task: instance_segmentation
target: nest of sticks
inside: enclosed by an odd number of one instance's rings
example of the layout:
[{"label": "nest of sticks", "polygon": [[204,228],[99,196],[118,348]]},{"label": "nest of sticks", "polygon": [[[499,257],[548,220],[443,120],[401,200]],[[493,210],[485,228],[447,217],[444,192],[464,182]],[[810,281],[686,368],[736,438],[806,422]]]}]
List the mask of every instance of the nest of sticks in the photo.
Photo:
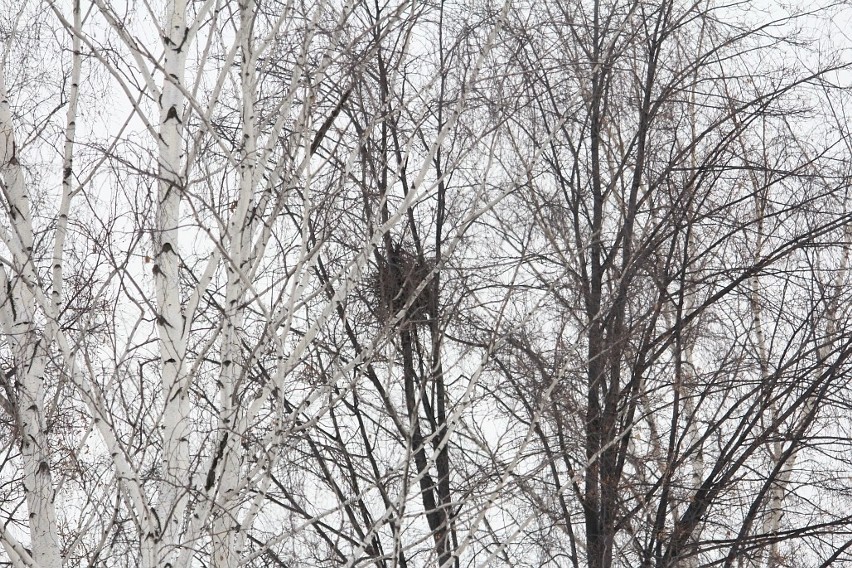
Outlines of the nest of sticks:
[{"label": "nest of sticks", "polygon": [[375,312],[379,322],[385,325],[391,323],[400,311],[405,310],[405,314],[397,324],[414,323],[423,323],[427,321],[434,294],[434,287],[431,282],[434,276],[434,262],[422,261],[417,254],[406,249],[401,245],[391,245],[379,263],[376,272],[370,282],[371,293],[376,299]]}]

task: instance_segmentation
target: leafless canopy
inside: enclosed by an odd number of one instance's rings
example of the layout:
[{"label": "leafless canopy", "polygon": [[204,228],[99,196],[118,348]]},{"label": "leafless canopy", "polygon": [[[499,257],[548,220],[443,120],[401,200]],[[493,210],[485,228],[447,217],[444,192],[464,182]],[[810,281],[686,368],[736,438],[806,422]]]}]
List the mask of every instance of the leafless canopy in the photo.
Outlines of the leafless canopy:
[{"label": "leafless canopy", "polygon": [[852,364],[852,160],[849,20],[847,3],[574,0],[435,2],[225,0],[0,0],[0,567],[498,567],[650,568],[843,566],[852,562],[852,400],[848,386]]}]

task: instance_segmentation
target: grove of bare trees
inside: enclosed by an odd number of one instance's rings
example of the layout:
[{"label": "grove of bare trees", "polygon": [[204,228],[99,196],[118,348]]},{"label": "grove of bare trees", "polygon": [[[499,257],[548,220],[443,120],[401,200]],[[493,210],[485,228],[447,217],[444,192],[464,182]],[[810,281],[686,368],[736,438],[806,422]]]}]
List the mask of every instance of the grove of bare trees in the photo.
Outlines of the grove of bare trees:
[{"label": "grove of bare trees", "polygon": [[591,0],[313,0],[0,0],[0,567],[351,567],[796,568],[852,565],[852,38],[852,7],[843,1]]}]

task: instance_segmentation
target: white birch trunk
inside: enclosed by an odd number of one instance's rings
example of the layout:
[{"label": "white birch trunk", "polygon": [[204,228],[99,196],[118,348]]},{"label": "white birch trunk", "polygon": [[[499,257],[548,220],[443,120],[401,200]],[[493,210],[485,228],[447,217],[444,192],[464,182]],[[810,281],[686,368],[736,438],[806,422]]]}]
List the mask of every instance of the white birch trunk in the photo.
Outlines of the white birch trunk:
[{"label": "white birch trunk", "polygon": [[162,470],[162,484],[157,514],[159,521],[159,551],[158,566],[175,565],[187,505],[190,473],[189,460],[190,407],[184,370],[186,326],[182,311],[179,283],[179,223],[183,184],[183,120],[184,97],[180,88],[183,82],[187,49],[186,0],[168,2],[163,33],[165,75],[160,95],[159,158],[158,198],[153,247],[157,314],[164,408],[160,427],[163,439]]},{"label": "white birch trunk", "polygon": [[[794,451],[787,458],[769,491],[766,515],[761,528],[763,536],[774,537],[781,529],[781,523],[784,513],[785,496],[798,452]],[[760,297],[760,281],[756,274],[750,280],[751,305],[754,330],[761,376],[761,381],[765,384],[770,380],[769,361],[769,351],[767,346]],[[764,240],[763,218],[765,214],[765,201],[758,196],[759,183],[752,173],[752,181],[755,193],[755,212],[758,218],[755,263],[759,262],[762,255]],[[781,434],[776,434],[769,448],[770,460],[770,468],[774,468],[784,457],[785,450]],[[778,543],[774,538],[769,545],[761,562],[767,568],[774,568],[779,565],[780,556]],[[835,333],[836,303],[830,299],[830,305],[827,315],[827,333],[829,337]],[[844,280],[848,261],[848,247],[845,247],[841,267],[836,277],[838,284]],[[808,417],[813,409],[814,400],[811,396],[804,404],[802,415]],[[824,344],[817,349],[819,360],[824,363],[828,356],[828,350]],[[770,409],[770,424],[775,425],[779,411],[777,405],[773,404]],[[851,229],[847,226],[845,233],[848,242]]]},{"label": "white birch trunk", "polygon": [[[752,319],[761,381],[764,385],[770,380],[769,365],[769,353],[766,342],[760,295],[760,277],[756,274],[749,279]],[[762,525],[762,534],[767,535],[777,534],[783,514],[783,499],[787,475],[783,471],[773,483],[769,491],[767,512]],[[755,197],[755,215],[757,219],[757,232],[754,257],[755,264],[761,260],[764,244],[764,229],[765,201],[760,198],[760,184],[752,172],[750,176]],[[783,453],[783,445],[777,434],[769,449],[771,463],[770,471],[781,458]],[[777,559],[777,543],[773,541],[766,550],[764,559],[766,568],[775,567]],[[773,404],[770,408],[769,424],[775,424],[778,412],[777,405]],[[742,150],[746,152],[745,146],[741,144]],[[794,454],[789,460],[795,460]]]},{"label": "white birch trunk", "polygon": [[[689,338],[685,338],[682,363],[686,385],[681,385],[684,410],[688,420],[687,435],[689,446],[694,448],[694,452],[690,461],[691,469],[691,489],[696,492],[704,481],[705,467],[703,446],[697,422],[698,418],[694,398],[696,394],[697,370],[693,354],[693,344]],[[698,140],[697,134],[696,93],[692,92],[690,96],[689,109],[691,140]],[[695,308],[695,292],[694,285],[690,285],[690,289],[686,291],[684,306],[684,314],[691,314]],[[698,524],[688,538],[688,544],[695,547],[699,544],[704,525]],[[699,554],[692,554],[686,558],[683,564],[684,568],[697,568],[700,564]],[[690,150],[690,167],[692,172],[698,172],[698,162],[695,146]],[[697,44],[698,50],[702,51],[704,47],[705,30],[702,24]],[[693,180],[687,188],[690,191],[696,191]],[[686,245],[692,257],[692,243],[687,241]],[[698,69],[696,68],[694,77],[698,81]]]},{"label": "white birch trunk", "polygon": [[[847,223],[844,229],[844,243],[840,266],[835,276],[833,296],[829,298],[826,313],[826,326],[825,337],[817,348],[817,353],[819,364],[818,369],[823,369],[827,366],[830,355],[829,347],[837,330],[838,297],[846,279],[849,265],[850,250],[849,245],[852,240],[852,225]],[[785,496],[789,486],[792,472],[798,457],[798,447],[787,458],[769,492],[767,509],[762,528],[762,534],[773,537],[779,533],[784,514]],[[759,282],[757,277],[753,277],[751,281],[752,303],[755,330],[761,369],[761,377],[764,382],[769,380],[768,353],[762,319],[762,312],[758,296]],[[779,551],[779,542],[775,539],[769,544],[763,564],[768,568],[777,568],[783,560]],[[775,467],[778,462],[783,459],[785,450],[781,434],[775,436],[770,449],[771,467]],[[805,402],[801,415],[805,420],[814,411],[815,399],[812,395]],[[770,417],[773,425],[777,419],[778,411],[777,405],[772,405]],[[762,220],[759,224],[759,237],[758,254],[762,249]],[[755,208],[762,217],[762,207],[759,203]],[[848,208],[844,202],[844,211]]]},{"label": "white birch trunk", "polygon": [[[688,422],[686,439],[690,447],[694,449],[690,460],[691,472],[691,490],[696,492],[703,482],[705,473],[705,466],[702,441],[697,422],[698,418],[694,399],[696,395],[697,369],[693,353],[693,342],[685,336],[682,351],[682,364],[684,384],[679,385],[680,395]],[[690,97],[689,111],[691,140],[697,140],[696,94],[693,92]],[[695,308],[695,287],[691,283],[685,291],[683,314],[691,314]],[[687,542],[691,546],[698,547],[703,529],[703,524],[698,524],[690,535]],[[682,561],[683,568],[696,568],[701,564],[698,554],[692,554]],[[698,161],[694,146],[690,152],[690,167],[692,172],[698,172]],[[699,50],[703,48],[704,38],[703,26],[698,41]],[[693,250],[692,243],[688,241],[685,245],[692,257]],[[693,181],[686,187],[687,191],[696,191]]]},{"label": "white birch trunk", "polygon": [[[683,415],[686,422],[685,446],[691,448],[693,452],[689,460],[690,470],[690,491],[696,491],[702,485],[705,473],[705,464],[700,431],[698,427],[697,408],[693,400],[697,396],[696,387],[697,381],[695,360],[691,340],[687,336],[683,340],[682,352],[678,355],[681,359],[682,372],[681,381],[674,386],[683,405]],[[692,285],[685,293],[683,314],[691,314],[695,308],[694,291]],[[693,554],[677,561],[677,566],[684,568],[697,568],[700,564],[700,559],[697,554]],[[691,546],[698,546],[704,526],[699,523],[690,535],[687,542]],[[681,512],[677,506],[673,506],[671,512],[673,525],[677,523],[680,518]],[[665,320],[668,328],[673,330],[674,322],[670,314],[665,314]],[[655,442],[655,455],[666,456],[659,442]],[[661,474],[666,466],[662,456],[659,460]],[[650,408],[649,404],[645,403],[646,408]],[[652,418],[649,422],[654,423]]]},{"label": "white birch trunk", "polygon": [[66,239],[70,206],[73,195],[73,165],[74,145],[76,137],[76,126],[79,85],[81,74],[81,42],[80,35],[82,28],[82,21],[80,0],[74,0],[73,9],[73,25],[75,31],[72,35],[72,65],[68,105],[66,115],[66,122],[62,177],[62,191],[57,219],[52,264],[52,288],[51,293],[54,313],[59,313],[63,302],[63,270],[64,248]]},{"label": "white birch trunk", "polygon": [[0,69],[0,167],[6,207],[11,227],[9,233],[2,236],[12,255],[12,273],[9,279],[4,272],[3,279],[7,284],[0,293],[0,301],[10,318],[3,318],[5,325],[3,330],[12,352],[16,385],[15,410],[24,476],[23,483],[29,515],[29,526],[33,561],[42,568],[60,568],[62,564],[55,512],[55,491],[52,480],[48,439],[45,431],[44,412],[46,349],[44,337],[36,322],[36,302],[31,288],[38,285],[32,259],[34,240],[30,207],[30,200],[17,153],[10,107],[5,85],[5,69]]},{"label": "white birch trunk", "polygon": [[239,442],[246,427],[244,423],[245,413],[240,411],[238,387],[245,376],[247,363],[241,344],[247,286],[245,276],[251,272],[253,224],[250,219],[250,213],[255,204],[254,198],[257,140],[254,111],[255,87],[255,62],[252,43],[252,35],[255,7],[253,0],[246,0],[240,3],[241,12],[239,34],[241,58],[240,78],[242,90],[242,146],[239,164],[240,185],[236,203],[229,221],[228,230],[229,257],[226,261],[226,298],[221,351],[219,436],[220,472],[211,471],[211,475],[218,475],[216,512],[212,525],[213,565],[218,568],[236,568],[242,555],[243,534],[239,516],[240,503],[237,492],[242,461],[242,448]]}]

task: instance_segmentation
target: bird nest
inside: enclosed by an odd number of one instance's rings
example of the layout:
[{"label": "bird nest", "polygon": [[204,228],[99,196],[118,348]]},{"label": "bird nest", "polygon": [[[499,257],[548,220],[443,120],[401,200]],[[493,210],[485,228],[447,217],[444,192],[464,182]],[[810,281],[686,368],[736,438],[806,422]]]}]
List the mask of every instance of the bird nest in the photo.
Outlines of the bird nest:
[{"label": "bird nest", "polygon": [[434,294],[434,286],[430,283],[434,276],[434,263],[427,260],[423,262],[418,255],[404,248],[400,245],[394,245],[380,261],[377,269],[370,283],[371,292],[375,299],[375,313],[380,323],[387,324],[393,322],[399,312],[405,310],[404,316],[396,324],[411,323],[422,323],[427,321]]}]

